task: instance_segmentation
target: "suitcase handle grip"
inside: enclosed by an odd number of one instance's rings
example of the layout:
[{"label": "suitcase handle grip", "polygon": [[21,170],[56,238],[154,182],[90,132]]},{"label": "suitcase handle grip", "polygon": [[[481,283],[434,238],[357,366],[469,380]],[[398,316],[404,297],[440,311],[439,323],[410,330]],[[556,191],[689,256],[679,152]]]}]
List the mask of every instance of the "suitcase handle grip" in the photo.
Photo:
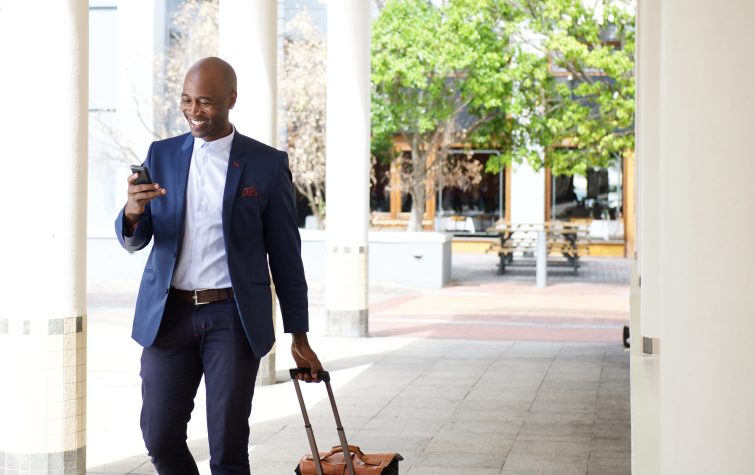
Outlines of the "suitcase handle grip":
[{"label": "suitcase handle grip", "polygon": [[[291,379],[299,379],[296,377],[300,374],[307,374],[311,375],[311,369],[303,367],[296,367],[298,368],[293,368],[289,370],[290,375]],[[320,369],[317,374],[318,380],[322,381],[327,383],[330,382],[330,376],[327,371]]]}]

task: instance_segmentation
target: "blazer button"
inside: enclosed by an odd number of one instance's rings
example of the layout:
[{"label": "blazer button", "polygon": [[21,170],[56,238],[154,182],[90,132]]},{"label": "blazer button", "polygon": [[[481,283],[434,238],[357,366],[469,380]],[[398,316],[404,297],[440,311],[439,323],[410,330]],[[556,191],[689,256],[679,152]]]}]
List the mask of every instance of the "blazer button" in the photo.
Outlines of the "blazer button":
[{"label": "blazer button", "polygon": [[169,292],[169,288],[166,288],[165,293],[168,294]]}]

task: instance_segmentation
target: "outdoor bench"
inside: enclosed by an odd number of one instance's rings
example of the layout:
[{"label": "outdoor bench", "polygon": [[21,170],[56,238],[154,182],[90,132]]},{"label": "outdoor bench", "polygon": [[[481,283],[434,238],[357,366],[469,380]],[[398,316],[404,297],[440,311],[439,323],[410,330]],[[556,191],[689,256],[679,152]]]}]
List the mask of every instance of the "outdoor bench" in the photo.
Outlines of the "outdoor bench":
[{"label": "outdoor bench", "polygon": [[498,234],[498,242],[492,243],[487,252],[492,253],[497,253],[499,257],[498,274],[504,274],[507,267],[518,265],[533,265],[534,261],[528,258],[535,255],[538,247],[538,237],[540,232],[544,232],[547,261],[547,265],[552,267],[561,266],[570,266],[575,275],[580,266],[580,257],[589,254],[588,228],[584,225],[558,221],[545,222],[547,223],[529,224],[506,224],[500,223],[486,231]]}]

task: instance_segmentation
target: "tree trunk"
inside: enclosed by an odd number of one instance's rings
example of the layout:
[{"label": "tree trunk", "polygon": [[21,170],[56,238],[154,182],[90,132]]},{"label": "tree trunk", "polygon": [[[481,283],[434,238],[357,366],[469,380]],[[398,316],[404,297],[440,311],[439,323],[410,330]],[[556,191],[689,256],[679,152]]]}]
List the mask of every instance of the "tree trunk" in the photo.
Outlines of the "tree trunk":
[{"label": "tree trunk", "polygon": [[298,186],[297,188],[306,198],[309,206],[315,218],[317,229],[324,229],[324,214],[321,207],[322,199],[322,191],[312,184],[303,188]]},{"label": "tree trunk", "polygon": [[423,190],[412,193],[412,205],[409,222],[407,227],[407,231],[423,231],[422,222],[425,211],[425,195],[424,186],[422,186]]},{"label": "tree trunk", "polygon": [[412,205],[409,223],[407,227],[407,231],[422,231],[422,221],[425,212],[426,192],[426,181],[427,171],[426,154],[420,152],[419,145],[419,141],[416,134],[412,141],[412,180],[411,187]]}]

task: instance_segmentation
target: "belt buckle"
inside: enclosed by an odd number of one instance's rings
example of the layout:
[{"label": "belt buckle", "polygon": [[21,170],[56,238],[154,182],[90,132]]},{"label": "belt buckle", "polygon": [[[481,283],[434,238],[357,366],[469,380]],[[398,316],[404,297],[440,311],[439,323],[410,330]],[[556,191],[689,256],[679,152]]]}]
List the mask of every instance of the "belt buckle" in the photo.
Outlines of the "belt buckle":
[{"label": "belt buckle", "polygon": [[205,305],[210,303],[209,301],[205,302],[200,302],[198,299],[198,292],[209,290],[209,289],[204,288],[206,289],[198,289],[193,291],[193,293],[192,297],[194,301],[194,305],[196,306]]}]

